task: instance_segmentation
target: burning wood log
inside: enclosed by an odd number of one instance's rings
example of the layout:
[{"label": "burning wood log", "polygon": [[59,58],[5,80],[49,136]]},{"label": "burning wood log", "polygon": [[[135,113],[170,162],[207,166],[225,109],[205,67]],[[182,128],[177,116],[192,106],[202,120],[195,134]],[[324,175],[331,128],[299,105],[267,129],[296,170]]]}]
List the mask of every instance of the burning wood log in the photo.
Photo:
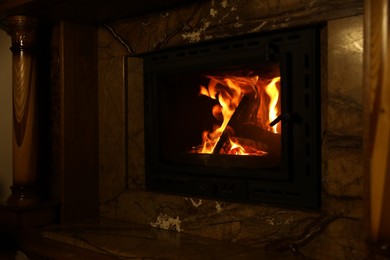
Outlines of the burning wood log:
[{"label": "burning wood log", "polygon": [[229,127],[233,129],[241,124],[240,120],[247,116],[245,115],[248,110],[249,105],[251,99],[249,95],[244,95],[229,121],[227,127],[225,128],[213,150],[213,154],[219,154],[224,145],[224,143],[228,140],[229,134]]},{"label": "burning wood log", "polygon": [[280,153],[280,147],[281,141],[280,134],[276,134],[263,129],[251,123],[256,116],[257,109],[259,106],[259,101],[256,95],[244,95],[229,121],[227,126],[223,132],[213,150],[213,154],[219,154],[223,148],[228,139],[233,131],[235,136],[255,141],[263,144],[267,149],[270,153]]},{"label": "burning wood log", "polygon": [[280,152],[281,142],[281,136],[280,134],[276,134],[263,129],[253,124],[242,124],[235,132],[236,136],[241,137],[252,140],[257,142],[261,142],[267,149],[270,153]]}]

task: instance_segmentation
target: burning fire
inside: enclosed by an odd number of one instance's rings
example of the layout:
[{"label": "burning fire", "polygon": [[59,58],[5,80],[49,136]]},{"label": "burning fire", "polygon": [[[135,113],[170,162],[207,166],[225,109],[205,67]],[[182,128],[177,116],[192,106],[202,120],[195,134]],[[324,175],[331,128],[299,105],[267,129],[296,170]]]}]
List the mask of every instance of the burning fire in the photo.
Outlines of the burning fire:
[{"label": "burning fire", "polygon": [[[269,115],[267,123],[268,124],[274,120],[277,116],[279,112],[277,106],[279,98],[279,92],[278,88],[276,84],[280,82],[280,77],[276,77],[271,80],[271,82],[265,87],[265,91],[270,98],[269,107]],[[277,125],[273,125],[275,126],[271,127],[273,133],[278,133]]]},{"label": "burning fire", "polygon": [[276,77],[268,80],[262,79],[256,75],[248,76],[208,76],[209,80],[208,87],[200,86],[200,94],[219,101],[212,109],[212,113],[215,118],[222,122],[219,126],[215,124],[212,131],[204,131],[202,135],[202,145],[193,148],[194,152],[211,154],[212,153],[223,154],[246,155],[255,155],[262,156],[267,154],[266,148],[256,136],[266,137],[281,133],[280,123],[272,127],[268,125],[277,117],[280,112],[280,77]]}]

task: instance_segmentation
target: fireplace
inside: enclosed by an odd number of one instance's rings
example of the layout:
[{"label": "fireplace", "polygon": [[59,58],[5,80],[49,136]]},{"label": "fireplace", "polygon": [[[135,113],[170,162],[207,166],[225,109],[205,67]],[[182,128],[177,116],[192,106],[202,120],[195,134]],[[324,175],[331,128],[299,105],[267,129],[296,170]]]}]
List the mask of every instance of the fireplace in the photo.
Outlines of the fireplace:
[{"label": "fireplace", "polygon": [[318,208],[320,204],[320,127],[319,28],[314,26],[309,28],[300,28],[292,30],[250,35],[151,53],[143,54],[144,68],[145,110],[145,176],[147,190],[210,198],[255,203],[265,203],[306,208]]}]

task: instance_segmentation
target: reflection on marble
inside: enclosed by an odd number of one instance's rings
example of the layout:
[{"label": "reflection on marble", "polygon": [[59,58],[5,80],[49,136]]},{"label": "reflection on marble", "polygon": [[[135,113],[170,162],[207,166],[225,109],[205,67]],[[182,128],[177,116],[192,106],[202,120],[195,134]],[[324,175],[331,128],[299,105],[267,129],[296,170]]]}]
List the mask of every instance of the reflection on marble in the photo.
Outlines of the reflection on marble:
[{"label": "reflection on marble", "polygon": [[[318,259],[364,259],[368,253],[365,237],[366,214],[362,158],[362,65],[363,19],[361,15],[338,19],[342,17],[361,13],[362,1],[285,1],[224,0],[203,2],[163,13],[143,16],[113,23],[99,29],[100,147],[100,207],[102,216],[112,219],[127,221],[145,226],[171,230],[181,235],[190,234],[219,240],[253,248],[266,248],[276,251],[288,251],[297,255]],[[135,58],[126,59],[126,77],[122,78],[123,68],[123,56],[127,54],[138,54],[152,50],[234,35],[278,29],[311,23],[329,20],[323,30],[322,63],[322,136],[322,209],[315,211],[306,211],[298,209],[288,209],[275,206],[243,204],[155,193],[144,190],[143,92],[140,61]]]},{"label": "reflection on marble", "polygon": [[362,64],[363,56],[363,27],[362,29],[360,18],[349,18],[347,19],[341,19],[336,22],[331,21],[328,25],[332,34],[328,41],[329,54],[328,55],[328,86],[329,84],[328,93],[328,130],[330,134],[335,136],[339,135],[344,136],[361,137],[363,129],[362,120],[362,92],[363,70],[362,66],[356,66]]},{"label": "reflection on marble", "polygon": [[343,208],[333,207],[331,203],[325,203],[323,208],[330,213],[345,212],[356,216],[356,212],[362,212],[363,203],[358,207],[351,208],[347,202],[362,201],[364,196],[363,167],[363,142],[362,138],[363,132],[362,85],[363,80],[362,75],[363,68],[362,66],[363,52],[362,48],[363,38],[362,17],[358,16],[350,18],[336,20],[328,22],[328,49],[327,112],[324,116],[326,121],[326,134],[323,139],[323,159],[324,163],[323,176],[323,193],[324,201],[328,198],[331,200],[338,199],[346,202]]},{"label": "reflection on marble", "polygon": [[160,229],[155,229],[142,225],[104,219],[100,219],[57,227],[50,227],[43,231],[43,237],[74,245],[106,255],[112,256],[116,259],[225,259],[302,259],[285,252],[280,252],[276,253],[268,250],[251,248],[246,246],[239,246],[231,243],[194,236]]}]

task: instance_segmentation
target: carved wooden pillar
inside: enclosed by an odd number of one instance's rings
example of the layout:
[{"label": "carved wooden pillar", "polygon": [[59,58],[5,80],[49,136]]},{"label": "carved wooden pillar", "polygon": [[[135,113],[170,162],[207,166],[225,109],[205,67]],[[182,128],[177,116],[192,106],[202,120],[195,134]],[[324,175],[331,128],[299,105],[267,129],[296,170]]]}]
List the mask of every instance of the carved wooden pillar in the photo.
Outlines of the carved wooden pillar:
[{"label": "carved wooden pillar", "polygon": [[36,59],[35,55],[36,33],[37,20],[31,16],[9,16],[7,21],[10,31],[12,43],[12,62],[13,114],[13,184],[11,188],[12,193],[6,202],[10,205],[19,206],[27,206],[35,204],[38,200],[36,189],[37,161],[38,145],[38,127],[37,114],[36,91]]}]

